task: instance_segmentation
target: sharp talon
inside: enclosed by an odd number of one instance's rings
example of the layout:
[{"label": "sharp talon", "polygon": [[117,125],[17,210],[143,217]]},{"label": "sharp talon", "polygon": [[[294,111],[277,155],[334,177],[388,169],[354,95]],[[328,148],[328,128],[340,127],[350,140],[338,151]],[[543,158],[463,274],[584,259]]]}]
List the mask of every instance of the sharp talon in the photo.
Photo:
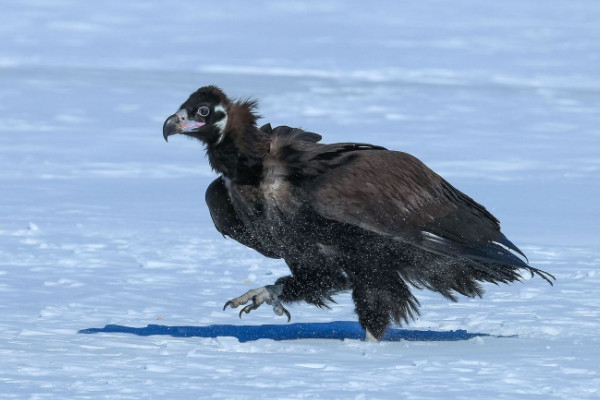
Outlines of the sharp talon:
[{"label": "sharp talon", "polygon": [[242,313],[244,313],[249,314],[251,311],[258,308],[258,305],[255,303],[254,303],[244,306],[239,313],[239,316],[241,320]]},{"label": "sharp talon", "polygon": [[278,302],[273,308],[274,311],[276,315],[280,316],[285,315],[287,318],[287,322],[289,323],[291,319],[291,315],[287,309],[281,305],[282,304]]},{"label": "sharp talon", "polygon": [[[226,302],[223,308],[223,311],[225,311],[225,309],[229,306],[233,304],[231,300],[230,300]],[[232,308],[234,308],[233,306]]]}]

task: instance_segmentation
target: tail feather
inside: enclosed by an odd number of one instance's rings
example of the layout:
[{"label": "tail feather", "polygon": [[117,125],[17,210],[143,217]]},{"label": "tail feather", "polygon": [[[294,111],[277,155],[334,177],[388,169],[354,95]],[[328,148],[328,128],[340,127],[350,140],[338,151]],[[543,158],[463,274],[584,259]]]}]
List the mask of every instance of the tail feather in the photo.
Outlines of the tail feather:
[{"label": "tail feather", "polygon": [[524,268],[529,271],[532,277],[536,275],[548,282],[552,287],[554,285],[553,281],[557,280],[556,279],[554,275],[548,272],[532,267],[528,266],[527,268]]},{"label": "tail feather", "polygon": [[520,281],[524,278],[520,272],[526,270],[533,275],[537,275],[552,285],[555,278],[552,274],[531,266],[515,254],[523,254],[516,246],[503,236],[498,243],[491,243],[479,246],[469,246],[446,239],[438,236],[426,235],[425,243],[430,252],[425,255],[416,249],[410,253],[406,261],[398,271],[401,277],[417,288],[426,288],[437,292],[453,301],[457,301],[456,293],[469,297],[481,297],[484,291],[479,282],[488,282],[496,284]]}]

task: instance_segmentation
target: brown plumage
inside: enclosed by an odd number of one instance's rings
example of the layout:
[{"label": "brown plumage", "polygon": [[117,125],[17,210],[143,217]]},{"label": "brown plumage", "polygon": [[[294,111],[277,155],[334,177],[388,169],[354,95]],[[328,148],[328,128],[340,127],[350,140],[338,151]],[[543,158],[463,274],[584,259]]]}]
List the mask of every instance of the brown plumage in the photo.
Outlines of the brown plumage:
[{"label": "brown plumage", "polygon": [[268,124],[260,129],[256,126],[255,102],[232,101],[215,86],[200,88],[165,123],[163,131],[164,138],[180,132],[204,142],[211,167],[222,175],[208,187],[206,198],[216,229],[268,257],[285,259],[292,275],[280,278],[274,284],[250,291],[227,302],[224,307],[245,305],[240,313],[248,313],[264,303],[272,305],[276,313],[290,315],[282,304],[303,300],[323,308],[340,291],[351,290],[360,324],[376,339],[381,338],[390,322],[408,322],[418,315],[418,303],[409,286],[431,289],[454,301],[457,294],[473,297],[482,295],[481,282],[505,283],[520,280],[519,269],[527,270],[551,283],[554,276],[528,265],[522,252],[501,233],[498,220],[482,206],[450,184],[411,155],[368,144],[352,143],[320,144],[321,135],[284,126],[273,129]]}]

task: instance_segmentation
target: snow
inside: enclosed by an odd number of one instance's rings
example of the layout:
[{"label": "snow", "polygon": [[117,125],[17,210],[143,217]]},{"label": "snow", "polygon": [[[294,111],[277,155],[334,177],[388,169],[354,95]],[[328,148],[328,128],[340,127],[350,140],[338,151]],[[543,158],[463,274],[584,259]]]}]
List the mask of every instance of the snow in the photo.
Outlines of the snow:
[{"label": "snow", "polygon": [[[600,196],[600,6],[596,0],[479,2],[474,0],[409,2],[381,1],[375,6],[360,2],[236,2],[23,0],[18,2],[0,1],[0,298],[0,398],[7,399],[167,398],[284,399],[473,399],[591,399],[600,397],[600,213],[597,203]],[[197,87],[217,83],[231,96],[258,98],[265,122],[298,126],[323,134],[326,141],[366,141],[414,154],[493,212],[502,221],[504,233],[526,253],[532,265],[558,277],[554,288],[537,277],[514,285],[487,285],[485,298],[450,303],[432,292],[418,291],[422,316],[408,327],[394,327],[383,343],[362,342],[349,294],[341,295],[330,312],[303,304],[290,306],[291,324],[264,306],[239,320],[235,310],[221,311],[224,302],[252,288],[270,284],[288,268],[224,238],[213,228],[202,196],[213,176],[199,144],[176,136],[165,145],[161,125]]]}]

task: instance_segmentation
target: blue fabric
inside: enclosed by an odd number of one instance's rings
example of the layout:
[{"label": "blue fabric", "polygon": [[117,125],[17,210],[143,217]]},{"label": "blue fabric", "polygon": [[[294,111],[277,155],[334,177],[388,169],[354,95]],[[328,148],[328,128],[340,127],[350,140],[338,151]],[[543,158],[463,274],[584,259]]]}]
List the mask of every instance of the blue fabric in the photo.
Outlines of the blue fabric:
[{"label": "blue fabric", "polygon": [[[355,339],[364,340],[365,332],[357,322],[347,321],[336,321],[327,323],[298,323],[275,325],[220,325],[198,326],[176,326],[150,325],[140,328],[117,325],[107,325],[103,328],[91,328],[78,331],[82,334],[109,333],[125,333],[143,336],[158,335],[167,335],[175,337],[199,337],[212,338],[220,336],[236,337],[240,342],[254,341],[260,339],[285,340],[304,339]],[[484,337],[490,335],[482,333],[470,333],[465,330],[447,331],[427,331],[399,329],[389,328],[382,341],[450,341],[467,340],[476,337]]]}]

